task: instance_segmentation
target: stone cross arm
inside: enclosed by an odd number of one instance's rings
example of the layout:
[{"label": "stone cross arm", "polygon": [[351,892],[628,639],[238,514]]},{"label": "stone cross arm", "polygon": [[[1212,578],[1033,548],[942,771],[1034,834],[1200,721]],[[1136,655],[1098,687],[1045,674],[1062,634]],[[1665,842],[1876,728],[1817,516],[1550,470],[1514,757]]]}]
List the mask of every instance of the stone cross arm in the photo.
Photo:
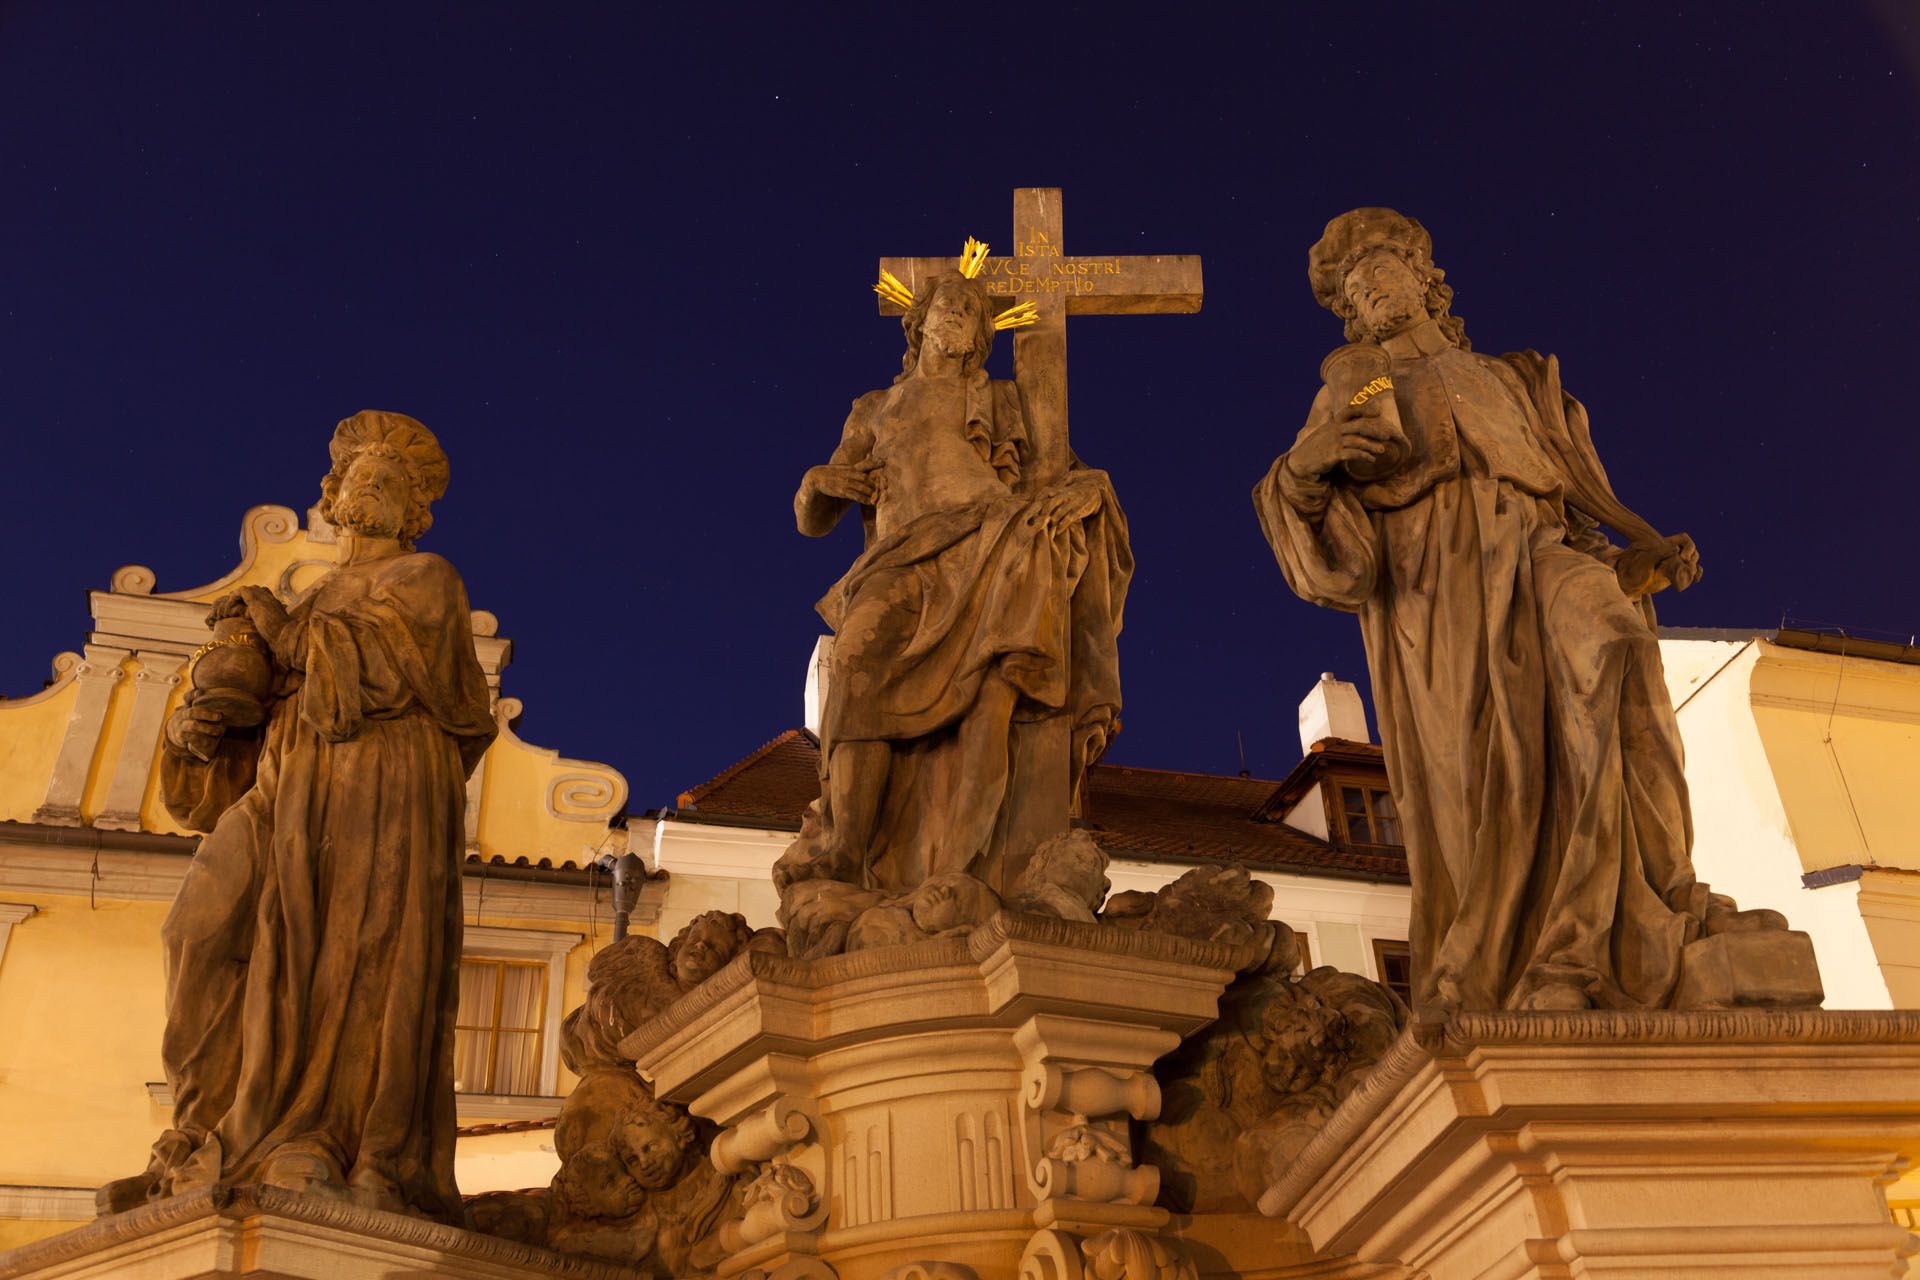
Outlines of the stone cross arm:
[{"label": "stone cross arm", "polygon": [[[1058,244],[1042,240],[1016,245],[1016,254],[988,257],[979,275],[990,293],[1016,301],[1031,300],[1043,306],[1050,301],[1063,301],[1067,315],[1120,314],[1192,314],[1200,311],[1203,293],[1200,255],[1067,256],[1057,253]],[[917,294],[923,282],[957,266],[957,254],[943,257],[883,257],[880,268],[892,273]],[[903,308],[881,299],[880,310],[883,315],[900,315]]]}]

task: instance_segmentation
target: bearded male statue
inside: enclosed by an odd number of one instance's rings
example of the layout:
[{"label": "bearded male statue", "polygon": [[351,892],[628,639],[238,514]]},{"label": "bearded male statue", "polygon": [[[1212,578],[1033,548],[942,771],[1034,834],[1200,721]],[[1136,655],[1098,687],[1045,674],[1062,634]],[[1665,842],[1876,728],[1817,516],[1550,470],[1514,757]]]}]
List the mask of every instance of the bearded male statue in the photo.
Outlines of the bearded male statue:
[{"label": "bearded male statue", "polygon": [[215,1183],[263,1183],[457,1223],[462,1219],[455,1177],[454,1031],[462,934],[461,871],[466,780],[496,734],[485,680],[474,650],[465,587],[447,560],[413,549],[449,479],[448,459],[425,426],[398,413],[364,411],[338,424],[319,510],[338,530],[338,564],[289,604],[251,585],[215,603],[214,619],[245,615],[271,658],[273,681],[257,733],[230,722],[227,702],[194,696],[167,721],[160,783],[170,813],[204,836],[163,927],[168,1005],[162,1057],[175,1100],[173,1124],[156,1143],[148,1170],[100,1189],[103,1213]]},{"label": "bearded male statue", "polygon": [[[856,400],[830,461],[807,471],[793,504],[800,532],[821,537],[856,505],[866,533],[865,551],[818,606],[835,635],[821,729],[821,800],[774,873],[789,906],[794,884],[821,879],[898,894],[938,876],[964,874],[1004,893],[1032,849],[1008,848],[1018,807],[1041,786],[1073,787],[1116,729],[1120,702],[1116,645],[1132,563],[1125,521],[1106,473],[1077,463],[1049,483],[1037,474],[1018,385],[990,378],[984,366],[995,334],[993,300],[982,281],[955,270],[924,281],[902,320],[908,350],[893,384]],[[1030,758],[1017,748],[1017,725],[1066,716],[1071,746],[1064,767]]]},{"label": "bearded male statue", "polygon": [[[1472,352],[1424,227],[1388,208],[1358,208],[1333,220],[1308,257],[1315,298],[1345,321],[1348,345],[1332,355],[1300,436],[1254,490],[1261,522],[1291,588],[1309,602],[1359,614],[1385,755],[1412,873],[1411,943],[1416,1011],[1818,1004],[1822,996],[1809,940],[1772,911],[1743,911],[1696,880],[1680,734],[1665,684],[1648,596],[1668,586],[1685,590],[1700,574],[1689,537],[1661,535],[1617,499],[1595,454],[1583,406],[1561,390],[1557,360],[1526,351],[1495,358]],[[1625,536],[1627,547],[1612,545],[1599,525]]]}]

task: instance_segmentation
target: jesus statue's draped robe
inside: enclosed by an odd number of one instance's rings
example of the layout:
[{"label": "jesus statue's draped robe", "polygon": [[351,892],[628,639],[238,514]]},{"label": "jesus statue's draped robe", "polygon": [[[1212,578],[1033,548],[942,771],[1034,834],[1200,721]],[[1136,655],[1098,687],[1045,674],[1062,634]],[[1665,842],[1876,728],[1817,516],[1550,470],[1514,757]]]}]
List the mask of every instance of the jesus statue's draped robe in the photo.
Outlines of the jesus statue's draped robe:
[{"label": "jesus statue's draped robe", "polygon": [[[842,465],[887,456],[889,468],[913,467],[935,442],[922,433],[948,433],[998,480],[973,500],[925,511],[891,531],[880,531],[870,506],[862,511],[868,539],[864,552],[817,607],[836,635],[821,733],[823,770],[836,743],[887,742],[891,761],[871,847],[860,852],[864,876],[883,889],[912,888],[939,874],[963,871],[994,883],[1004,853],[1005,809],[1023,793],[1022,760],[1010,744],[1017,723],[1067,716],[1070,742],[1065,777],[1076,784],[1116,730],[1120,701],[1117,644],[1133,564],[1124,515],[1105,474],[1072,461],[1067,479],[1098,493],[1092,513],[1048,527],[1035,510],[1054,489],[1032,476],[1025,417],[1016,385],[976,371],[969,377],[964,417],[923,423],[891,441],[875,441],[889,389],[856,400],[832,461]],[[1013,771],[986,814],[972,813],[980,789],[959,738],[964,730],[1007,745]],[[1010,712],[986,707],[980,690],[991,673],[1017,694]],[[814,818],[830,830],[836,818],[825,795]],[[787,862],[800,861],[814,839],[805,833]]]},{"label": "jesus statue's draped robe", "polygon": [[[1683,947],[1701,933],[1709,895],[1695,880],[1681,742],[1648,609],[1626,598],[1611,567],[1617,554],[1594,529],[1595,520],[1640,539],[1656,535],[1614,497],[1592,448],[1583,408],[1560,390],[1556,361],[1527,352],[1495,359],[1455,348],[1432,320],[1387,340],[1397,405],[1413,454],[1397,473],[1363,486],[1337,472],[1320,482],[1301,480],[1281,457],[1254,492],[1263,526],[1291,588],[1306,601],[1359,614],[1390,781],[1400,815],[1413,883],[1411,939],[1416,1004],[1461,1008],[1522,1007],[1545,986],[1578,987],[1599,1008],[1659,1008],[1672,1001]],[[1310,412],[1309,430],[1333,412],[1324,389]]]},{"label": "jesus statue's draped robe", "polygon": [[162,1057],[175,1097],[175,1126],[156,1147],[160,1196],[212,1182],[256,1181],[278,1152],[299,1151],[331,1163],[363,1203],[461,1221],[455,1180],[454,1027],[458,993],[465,782],[495,734],[486,681],[475,655],[464,586],[447,560],[416,553],[334,568],[289,609],[291,624],[275,643],[280,695],[257,741],[229,735],[209,763],[168,747],[162,766],[163,799],[182,825],[206,832],[163,928],[169,1001]]}]

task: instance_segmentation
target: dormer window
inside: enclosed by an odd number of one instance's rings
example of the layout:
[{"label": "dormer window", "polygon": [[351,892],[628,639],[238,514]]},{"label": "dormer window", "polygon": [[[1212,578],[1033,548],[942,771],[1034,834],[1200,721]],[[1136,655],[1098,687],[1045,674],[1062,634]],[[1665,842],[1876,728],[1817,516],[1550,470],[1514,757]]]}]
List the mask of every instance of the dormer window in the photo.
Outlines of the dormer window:
[{"label": "dormer window", "polygon": [[1398,848],[1404,845],[1398,813],[1389,789],[1356,781],[1334,780],[1340,803],[1338,810],[1346,841],[1351,844]]}]

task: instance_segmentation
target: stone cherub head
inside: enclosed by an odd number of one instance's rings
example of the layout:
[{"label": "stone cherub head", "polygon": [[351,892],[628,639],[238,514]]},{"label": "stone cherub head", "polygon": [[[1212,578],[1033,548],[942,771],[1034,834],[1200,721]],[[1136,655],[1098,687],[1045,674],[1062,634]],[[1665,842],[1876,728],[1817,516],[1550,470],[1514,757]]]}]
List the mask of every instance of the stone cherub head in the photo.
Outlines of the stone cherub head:
[{"label": "stone cherub head", "polygon": [[1110,859],[1086,831],[1077,829],[1042,840],[1012,886],[1011,904],[1018,910],[1088,923],[1092,923],[1111,886],[1106,874]]},{"label": "stone cherub head", "polygon": [[431,504],[446,492],[450,471],[447,456],[432,433],[423,424],[403,414],[365,409],[338,424],[329,448],[333,466],[323,481],[318,513],[341,530],[362,536],[395,538],[409,546],[432,525]]},{"label": "stone cherub head", "polygon": [[674,978],[683,990],[689,990],[703,982],[741,952],[752,939],[752,930],[742,915],[714,910],[702,913],[687,924],[668,945],[668,959]]},{"label": "stone cherub head", "polygon": [[1449,312],[1453,291],[1445,282],[1445,273],[1433,261],[1431,236],[1419,222],[1388,208],[1366,207],[1347,211],[1329,222],[1322,237],[1309,252],[1309,279],[1318,303],[1343,319],[1348,342],[1371,341],[1424,316],[1437,320],[1448,339],[1461,350],[1471,350],[1462,321]]},{"label": "stone cherub head", "polygon": [[958,871],[932,876],[905,896],[902,904],[909,911],[913,924],[927,935],[937,937],[974,928],[986,922],[1001,905],[999,898],[985,883],[970,875]]},{"label": "stone cherub head", "polygon": [[641,1187],[650,1191],[663,1189],[676,1181],[695,1142],[694,1126],[685,1114],[670,1106],[650,1098],[637,1098],[619,1114],[608,1142],[629,1176]]}]

